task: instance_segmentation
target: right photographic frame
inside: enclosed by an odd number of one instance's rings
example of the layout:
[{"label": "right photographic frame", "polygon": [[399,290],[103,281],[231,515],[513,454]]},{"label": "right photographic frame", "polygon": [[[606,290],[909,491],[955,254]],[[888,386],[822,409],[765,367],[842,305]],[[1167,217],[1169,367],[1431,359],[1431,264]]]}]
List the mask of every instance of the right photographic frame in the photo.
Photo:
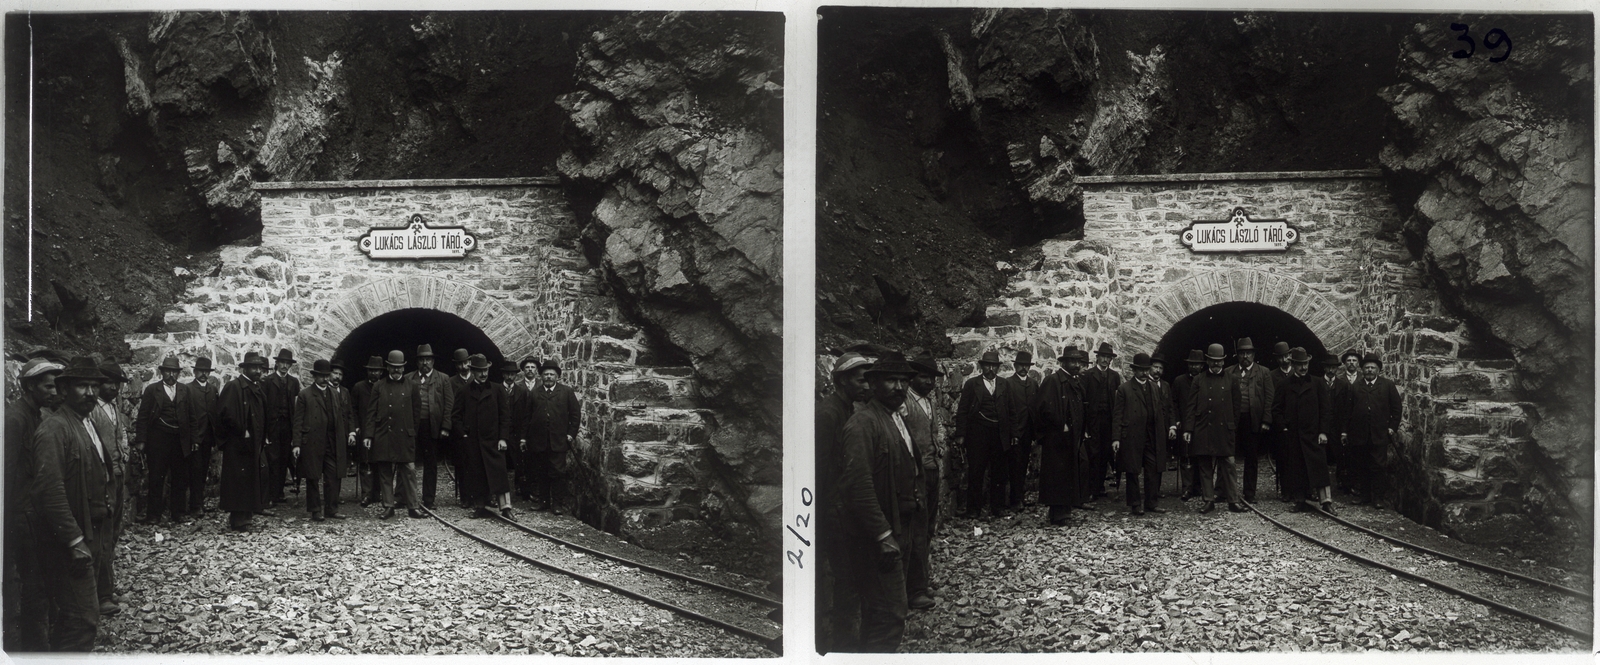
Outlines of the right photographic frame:
[{"label": "right photographic frame", "polygon": [[1592,13],[1493,14],[820,7],[817,31],[815,448],[817,652],[1331,652],[1417,650],[1584,653],[1593,647],[1594,414],[1594,28]]}]

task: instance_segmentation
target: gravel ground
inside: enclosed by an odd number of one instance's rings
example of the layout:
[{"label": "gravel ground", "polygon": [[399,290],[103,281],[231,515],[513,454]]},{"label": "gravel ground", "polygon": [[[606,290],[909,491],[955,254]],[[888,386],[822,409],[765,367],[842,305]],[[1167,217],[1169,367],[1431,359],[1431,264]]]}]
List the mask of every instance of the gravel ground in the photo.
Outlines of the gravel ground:
[{"label": "gravel ground", "polygon": [[[124,653],[371,654],[558,654],[588,656],[765,657],[773,655],[755,642],[507,557],[459,535],[433,519],[407,519],[403,510],[392,520],[378,520],[379,508],[342,504],[350,520],[309,523],[296,496],[273,517],[256,517],[256,530],[240,534],[225,529],[226,514],[214,511],[188,524],[130,525],[118,547],[118,578],[124,611],[102,619],[97,651]],[[562,524],[567,531],[588,530],[574,519],[520,511],[524,518]],[[440,513],[458,524],[464,511],[441,498]],[[520,550],[527,544],[507,536],[492,539]],[[481,520],[467,526],[485,534]],[[451,495],[441,482],[440,497]]]},{"label": "gravel ground", "polygon": [[[1344,558],[1281,530],[1252,513],[1197,513],[1199,502],[1161,501],[1169,513],[1131,517],[1120,499],[1098,501],[1098,512],[1077,512],[1068,527],[1045,527],[1045,507],[1034,507],[1011,518],[949,521],[933,544],[935,609],[911,612],[903,652],[1364,651],[1368,650],[1587,651],[1584,641]],[[1288,514],[1286,505],[1270,497],[1257,506],[1293,527],[1309,526],[1341,545],[1357,545],[1361,554],[1406,567],[1466,589],[1582,628],[1591,625],[1592,610],[1587,603],[1562,599],[1430,557],[1393,551],[1393,546],[1310,514]],[[1406,539],[1428,530],[1392,512],[1340,505],[1342,517]],[[1492,553],[1432,534],[1425,544],[1454,543],[1440,550],[1500,565]],[[1514,561],[1507,567],[1588,589],[1589,579]],[[1262,481],[1272,497],[1270,475]]]}]

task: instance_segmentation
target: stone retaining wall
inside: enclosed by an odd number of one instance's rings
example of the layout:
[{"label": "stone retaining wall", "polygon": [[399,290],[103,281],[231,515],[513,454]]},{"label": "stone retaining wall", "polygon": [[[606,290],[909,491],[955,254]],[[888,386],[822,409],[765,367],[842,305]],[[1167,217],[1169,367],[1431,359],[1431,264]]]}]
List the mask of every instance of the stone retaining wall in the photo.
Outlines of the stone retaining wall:
[{"label": "stone retaining wall", "polygon": [[[187,369],[196,357],[207,356],[229,378],[245,351],[256,350],[270,357],[286,347],[305,362],[295,368],[305,382],[310,359],[330,357],[353,330],[380,315],[407,309],[432,309],[456,315],[483,331],[506,358],[541,357],[561,361],[564,381],[579,390],[584,409],[574,472],[578,516],[591,524],[654,547],[704,546],[737,525],[744,513],[727,504],[733,494],[711,470],[707,440],[715,418],[697,408],[692,368],[661,366],[643,331],[627,322],[608,288],[581,253],[578,225],[553,177],[488,180],[369,181],[259,184],[263,224],[260,246],[227,246],[217,252],[215,268],[196,277],[157,332],[130,335],[132,377],[148,382],[162,358],[176,354]],[[463,259],[372,260],[358,250],[357,239],[373,227],[403,227],[414,213],[433,226],[465,226],[479,244]]]}]

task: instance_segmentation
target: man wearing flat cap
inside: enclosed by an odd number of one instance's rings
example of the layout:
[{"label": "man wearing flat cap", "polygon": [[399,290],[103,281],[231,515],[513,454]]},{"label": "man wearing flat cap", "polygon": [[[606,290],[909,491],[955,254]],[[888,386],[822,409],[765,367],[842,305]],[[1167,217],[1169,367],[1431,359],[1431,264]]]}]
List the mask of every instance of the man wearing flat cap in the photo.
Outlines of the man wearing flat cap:
[{"label": "man wearing flat cap", "polygon": [[195,450],[194,412],[195,406],[187,385],[177,382],[182,369],[176,356],[168,356],[158,368],[160,379],[146,386],[142,392],[136,424],[134,447],[145,451],[149,472],[147,483],[147,513],[142,521],[148,524],[157,523],[168,506],[174,523],[183,521],[188,504],[187,491],[190,476],[189,457]]},{"label": "man wearing flat cap", "polygon": [[534,458],[535,483],[538,487],[543,506],[556,515],[561,515],[560,503],[567,498],[567,482],[568,456],[581,430],[581,406],[574,390],[569,386],[559,381],[562,371],[555,359],[548,359],[541,370],[541,385],[532,391],[528,406],[529,414],[526,434],[528,450]]},{"label": "man wearing flat cap", "polygon": [[253,514],[266,514],[266,492],[271,467],[264,449],[266,420],[265,391],[262,379],[267,364],[259,352],[247,352],[239,366],[241,374],[225,384],[219,394],[213,427],[222,451],[222,465],[219,487],[219,510],[229,513],[229,528],[235,531],[249,530]]},{"label": "man wearing flat cap", "polygon": [[41,587],[42,577],[40,554],[25,504],[34,469],[33,446],[34,435],[54,403],[60,403],[57,378],[66,367],[44,358],[32,358],[22,365],[18,374],[21,396],[7,404],[5,427],[4,580],[4,645],[8,651],[43,651],[48,649],[48,606]]},{"label": "man wearing flat cap", "polygon": [[397,486],[411,518],[425,518],[415,475],[416,441],[423,399],[416,388],[404,375],[405,359],[403,351],[391,350],[385,362],[386,375],[375,386],[362,428],[361,437],[377,470],[378,481],[383,509],[379,519],[389,519],[395,515],[395,495]]},{"label": "man wearing flat cap", "polygon": [[313,385],[303,388],[296,399],[291,457],[298,466],[300,476],[306,480],[306,508],[312,522],[345,518],[338,511],[339,494],[350,443],[354,437],[356,429],[346,405],[335,392],[330,380],[332,369],[329,360],[315,359],[312,368]]},{"label": "man wearing flat cap", "polygon": [[858,643],[836,645],[838,651],[896,652],[903,636],[909,601],[906,588],[904,544],[909,541],[909,527],[919,510],[925,509],[923,470],[906,423],[899,413],[912,377],[917,373],[900,352],[890,352],[865,372],[871,399],[847,420],[840,439],[844,462],[837,489],[843,504],[844,529],[842,550],[849,562],[845,575],[859,595],[855,606],[836,607],[834,611],[861,616]]},{"label": "man wearing flat cap", "polygon": [[1242,461],[1243,467],[1242,499],[1246,502],[1255,502],[1259,457],[1270,443],[1272,408],[1274,396],[1274,379],[1270,370],[1255,361],[1255,350],[1249,336],[1238,340],[1236,344],[1238,363],[1227,369],[1229,375],[1237,378],[1240,390],[1239,401],[1234,405],[1238,409],[1234,455]]},{"label": "man wearing flat cap", "polygon": [[859,614],[847,615],[834,611],[835,607],[854,607],[858,601],[849,570],[850,561],[843,549],[847,541],[844,537],[845,507],[838,484],[843,472],[844,458],[841,437],[845,423],[866,398],[869,391],[864,372],[873,363],[858,352],[848,352],[840,356],[830,369],[832,391],[818,401],[814,409],[814,444],[813,448],[817,511],[816,550],[818,555],[817,590],[814,618],[817,634],[817,651],[824,654],[842,649],[853,649],[859,637]]},{"label": "man wearing flat cap", "polygon": [[1060,368],[1045,378],[1040,388],[1034,419],[1041,437],[1040,490],[1039,503],[1049,506],[1048,523],[1053,526],[1066,525],[1072,507],[1083,505],[1084,495],[1081,489],[1082,469],[1088,462],[1084,431],[1084,400],[1079,376],[1087,359],[1086,353],[1074,346],[1066,346],[1058,360]]},{"label": "man wearing flat cap", "polygon": [[123,386],[130,381],[117,363],[104,363],[97,368],[107,378],[98,388],[97,403],[90,416],[98,437],[105,448],[109,471],[111,514],[108,537],[97,543],[96,556],[97,590],[102,614],[114,614],[121,611],[115,597],[114,551],[122,533],[128,496],[127,486],[129,453],[128,420],[121,410],[120,397]]},{"label": "man wearing flat cap", "polygon": [[98,385],[105,379],[91,358],[74,358],[56,380],[65,402],[41,422],[22,458],[29,463],[26,499],[32,518],[32,528],[44,595],[48,602],[48,651],[87,652],[93,650],[100,613],[95,562],[99,542],[111,536],[110,467],[106,449],[89,417],[97,402]]},{"label": "man wearing flat cap", "polygon": [[187,385],[194,404],[193,414],[196,454],[191,457],[189,465],[189,491],[188,504],[190,513],[198,514],[204,511],[204,499],[208,474],[216,445],[216,436],[213,424],[215,410],[220,388],[217,381],[212,380],[212,360],[202,357],[196,359],[193,366],[194,377]]},{"label": "man wearing flat cap", "polygon": [[1390,447],[1394,444],[1402,413],[1402,402],[1396,386],[1393,381],[1381,375],[1382,362],[1376,353],[1369,352],[1361,360],[1361,375],[1351,388],[1346,406],[1347,410],[1341,430],[1341,438],[1350,454],[1351,472],[1359,497],[1356,504],[1371,503],[1375,508],[1382,509],[1378,497],[1378,475],[1381,463]]},{"label": "man wearing flat cap", "polygon": [[1084,389],[1086,428],[1090,440],[1089,461],[1082,488],[1088,499],[1106,495],[1105,482],[1108,469],[1116,479],[1116,469],[1111,467],[1114,463],[1111,447],[1112,434],[1111,430],[1113,405],[1116,391],[1123,381],[1121,374],[1111,369],[1111,361],[1117,357],[1109,343],[1102,341],[1095,353],[1095,364],[1081,375],[1080,381]]},{"label": "man wearing flat cap", "polygon": [[[421,481],[422,505],[430,510],[434,508],[437,486],[438,466],[441,459],[454,460],[458,457],[450,437],[454,423],[452,419],[459,388],[452,377],[447,377],[434,369],[435,358],[430,345],[424,344],[418,347],[416,357],[417,369],[405,376],[421,399],[417,440],[417,465],[421,467]],[[457,490],[459,494],[460,471],[457,467]]]},{"label": "man wearing flat cap", "polygon": [[988,351],[978,361],[979,375],[968,378],[963,387],[956,415],[956,445],[964,445],[967,460],[967,508],[964,517],[977,518],[985,504],[989,504],[993,517],[1004,514],[1007,498],[1005,488],[1008,471],[1004,465],[1005,456],[1012,447],[1019,444],[1020,436],[1009,383],[998,378],[1000,360],[997,351]]},{"label": "man wearing flat cap", "polygon": [[1026,480],[1037,435],[1032,425],[1031,416],[1040,383],[1031,375],[1032,359],[1031,352],[1024,350],[1017,353],[1013,362],[1014,373],[1005,380],[1010,384],[1009,392],[1012,413],[1017,420],[1017,427],[1020,434],[1018,444],[1007,451],[1004,462],[1008,489],[1008,509],[1019,512],[1023,507],[1026,488]]},{"label": "man wearing flat cap", "polygon": [[296,398],[302,388],[300,380],[289,372],[297,363],[290,349],[284,347],[274,360],[274,371],[263,380],[263,386],[267,412],[267,435],[264,448],[269,463],[268,500],[274,503],[284,503],[284,486],[292,482],[295,492],[299,491],[298,469],[291,459],[290,449],[293,436],[293,411]]}]

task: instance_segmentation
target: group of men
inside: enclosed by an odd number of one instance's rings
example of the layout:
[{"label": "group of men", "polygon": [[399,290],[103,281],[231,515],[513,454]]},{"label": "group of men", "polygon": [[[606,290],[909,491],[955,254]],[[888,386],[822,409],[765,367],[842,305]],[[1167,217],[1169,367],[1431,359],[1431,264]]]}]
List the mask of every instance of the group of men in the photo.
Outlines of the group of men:
[{"label": "group of men", "polygon": [[[1324,358],[1321,377],[1309,372],[1313,361],[1306,349],[1279,342],[1273,349],[1277,370],[1257,364],[1251,339],[1236,340],[1232,366],[1222,343],[1189,351],[1186,372],[1169,385],[1164,355],[1135,354],[1126,379],[1110,366],[1117,356],[1109,343],[1099,344],[1091,367],[1088,351],[1068,345],[1057,359],[1060,367],[1040,380],[1033,377],[1031,353],[1018,352],[1011,377],[1001,377],[998,351],[980,357],[977,374],[964,382],[955,408],[953,442],[966,456],[966,519],[1023,509],[1031,452],[1039,447],[1038,502],[1048,507],[1047,524],[1068,525],[1073,509],[1092,510],[1096,498],[1106,496],[1107,469],[1123,485],[1126,504],[1133,515],[1168,512],[1160,504],[1163,471],[1175,460],[1183,499],[1203,498],[1197,512],[1210,513],[1218,501],[1215,484],[1221,482],[1229,509],[1238,512],[1255,499],[1260,457],[1271,456],[1281,497],[1296,512],[1310,505],[1332,512],[1330,464],[1338,460],[1341,485],[1357,490],[1357,503],[1375,502],[1378,464],[1396,438],[1402,407],[1396,384],[1382,376],[1379,356],[1354,350]],[[907,360],[901,352],[888,352],[875,359],[847,351],[832,365],[832,390],[816,406],[817,546],[820,555],[816,615],[819,651],[889,652],[898,649],[908,610],[932,607],[928,576],[930,540],[938,525],[938,501],[947,458],[937,384],[943,374],[930,354]],[[1243,461],[1243,479],[1236,476],[1235,459]]]},{"label": "group of men", "polygon": [[[206,475],[214,450],[222,453],[217,509],[227,512],[231,530],[249,531],[253,515],[272,515],[270,505],[284,501],[284,487],[306,481],[305,506],[312,522],[339,518],[341,479],[355,472],[361,507],[381,502],[383,519],[394,517],[396,484],[412,518],[433,507],[439,458],[450,459],[463,505],[482,518],[495,508],[510,519],[513,477],[521,495],[558,514],[566,493],[567,457],[580,431],[581,411],[575,390],[561,383],[559,363],[531,358],[501,365],[501,382],[490,382],[487,357],[456,350],[457,375],[435,372],[432,348],[421,344],[415,356],[417,370],[407,373],[403,351],[368,359],[366,379],[346,390],[341,365],[321,358],[312,364],[308,386],[290,373],[296,362],[288,349],[279,354],[269,375],[263,354],[249,351],[239,364],[240,375],[225,383],[213,379],[210,359],[196,358],[191,382],[179,383],[181,365],[170,356],[157,368],[161,378],[142,389],[137,417],[129,421],[118,402],[128,378],[117,364],[43,356],[30,359],[19,369],[20,396],[7,404],[5,429],[6,473],[4,552],[5,645],[8,651],[91,651],[100,616],[120,611],[112,555],[131,504],[130,467],[141,452],[148,470],[145,523],[158,523],[168,512],[175,523],[205,510]],[[417,487],[415,466],[423,465],[423,487]]]}]

